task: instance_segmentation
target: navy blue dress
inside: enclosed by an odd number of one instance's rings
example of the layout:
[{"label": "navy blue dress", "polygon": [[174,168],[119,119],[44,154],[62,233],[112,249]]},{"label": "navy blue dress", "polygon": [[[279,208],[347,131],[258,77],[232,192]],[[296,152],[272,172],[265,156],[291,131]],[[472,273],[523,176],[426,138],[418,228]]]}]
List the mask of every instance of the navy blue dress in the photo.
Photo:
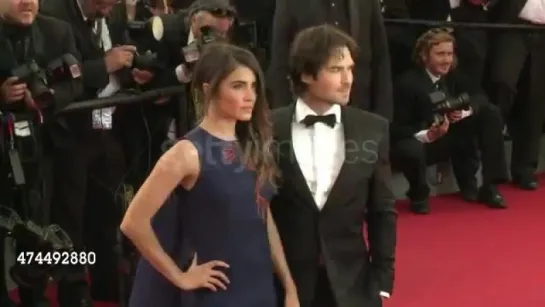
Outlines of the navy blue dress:
[{"label": "navy blue dress", "polygon": [[175,287],[153,268],[145,259],[141,259],[137,270],[129,303],[131,307],[277,307],[273,279],[273,268],[267,233],[265,212],[269,201],[273,194],[273,189],[265,188],[257,194],[256,183],[256,173],[243,165],[240,160],[241,154],[236,143],[222,140],[213,136],[198,126],[184,137],[198,149],[200,160],[200,174],[194,186],[189,192],[179,188],[154,217],[153,226],[164,249],[183,267],[189,263],[192,254],[196,251],[199,264],[218,259],[229,264],[230,268],[224,270],[230,281],[226,291],[212,292],[206,289],[184,292]]}]

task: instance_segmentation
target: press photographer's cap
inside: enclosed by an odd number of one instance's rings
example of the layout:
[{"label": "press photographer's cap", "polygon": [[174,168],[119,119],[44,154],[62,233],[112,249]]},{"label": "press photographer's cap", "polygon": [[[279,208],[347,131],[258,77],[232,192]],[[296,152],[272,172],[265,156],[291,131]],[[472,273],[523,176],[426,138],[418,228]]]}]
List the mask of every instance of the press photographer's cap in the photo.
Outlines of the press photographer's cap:
[{"label": "press photographer's cap", "polygon": [[236,11],[235,7],[231,4],[229,0],[196,0],[189,6],[188,10],[189,16],[191,16],[200,11],[206,11],[216,16],[221,17],[232,17],[236,16],[237,11]]}]

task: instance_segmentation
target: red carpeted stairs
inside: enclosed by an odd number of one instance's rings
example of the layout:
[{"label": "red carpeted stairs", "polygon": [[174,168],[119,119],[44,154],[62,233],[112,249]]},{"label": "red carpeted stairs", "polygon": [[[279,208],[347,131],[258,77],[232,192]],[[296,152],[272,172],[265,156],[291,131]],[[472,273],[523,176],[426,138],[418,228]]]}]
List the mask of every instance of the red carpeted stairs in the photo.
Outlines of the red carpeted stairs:
[{"label": "red carpeted stairs", "polygon": [[[400,212],[398,234],[396,284],[394,296],[385,303],[385,307],[545,307],[545,176],[541,176],[541,189],[534,192],[524,192],[508,186],[500,188],[510,207],[508,210],[493,210],[477,204],[466,204],[455,196],[440,196],[431,200],[432,212],[430,216],[416,216],[408,213],[406,201],[399,204]],[[97,303],[95,307],[116,307],[111,304]]]}]

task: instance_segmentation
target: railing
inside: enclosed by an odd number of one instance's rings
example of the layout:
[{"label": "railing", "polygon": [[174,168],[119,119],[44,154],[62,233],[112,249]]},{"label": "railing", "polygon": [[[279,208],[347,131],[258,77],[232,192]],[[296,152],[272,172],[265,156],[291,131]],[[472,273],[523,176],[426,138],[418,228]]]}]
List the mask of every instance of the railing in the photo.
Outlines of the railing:
[{"label": "railing", "polygon": [[536,31],[540,31],[545,30],[545,25],[519,24],[490,23],[466,22],[439,21],[435,20],[427,20],[405,19],[384,19],[385,25],[398,25],[403,26],[412,25],[416,26],[437,27],[462,28],[480,29],[487,30],[513,30]]},{"label": "railing", "polygon": [[72,103],[59,112],[63,114],[88,109],[99,109],[108,107],[138,103],[155,100],[161,98],[181,94],[185,92],[185,87],[180,85],[181,86],[174,86],[150,90],[136,94],[124,94],[126,93],[117,94],[111,97],[95,99]]}]

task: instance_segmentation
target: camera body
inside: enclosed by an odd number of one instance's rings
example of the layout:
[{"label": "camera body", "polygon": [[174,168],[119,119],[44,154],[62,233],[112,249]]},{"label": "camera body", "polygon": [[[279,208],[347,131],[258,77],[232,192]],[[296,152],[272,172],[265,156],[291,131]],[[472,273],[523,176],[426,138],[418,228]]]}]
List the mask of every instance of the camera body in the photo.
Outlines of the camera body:
[{"label": "camera body", "polygon": [[79,63],[77,59],[73,55],[69,54],[64,54],[64,55],[48,63],[46,72],[47,78],[49,84],[53,84],[69,80],[73,80],[77,79],[81,77],[81,71]]},{"label": "camera body", "polygon": [[33,60],[31,60],[11,70],[11,76],[18,78],[20,83],[26,83],[27,87],[31,94],[34,99],[41,101],[49,101],[53,99],[53,96],[50,89],[48,85],[47,75],[46,71],[39,67],[37,63]]},{"label": "camera body", "polygon": [[134,58],[132,68],[143,70],[152,71],[161,69],[164,66],[159,57],[157,52],[153,52],[150,50],[156,50],[158,43],[162,40],[164,33],[164,26],[161,18],[157,17],[153,17],[146,21],[132,21],[127,23],[127,32],[129,40],[139,47],[140,50],[145,50],[145,53],[137,53]]},{"label": "camera body", "polygon": [[184,63],[189,70],[191,70],[199,59],[202,51],[205,46],[210,43],[225,39],[212,27],[208,26],[204,26],[199,29],[201,34],[199,38],[193,41],[193,42],[182,48],[182,52]]},{"label": "camera body", "polygon": [[429,94],[429,99],[432,105],[432,112],[436,123],[442,122],[445,115],[451,112],[456,111],[467,109],[470,107],[470,98],[467,93],[463,93],[456,97],[447,96],[446,92],[440,91],[436,91]]},{"label": "camera body", "polygon": [[158,54],[150,51],[148,51],[142,54],[136,54],[133,60],[133,64],[131,68],[135,68],[140,70],[153,71],[161,69],[163,66],[159,58]]},{"label": "camera body", "polygon": [[81,71],[79,62],[72,54],[64,54],[48,63],[45,69],[41,68],[34,60],[29,61],[11,70],[11,77],[18,77],[20,83],[26,83],[29,91],[39,107],[44,107],[53,102],[54,98],[53,92],[51,90],[51,85],[56,83],[81,78]]}]

